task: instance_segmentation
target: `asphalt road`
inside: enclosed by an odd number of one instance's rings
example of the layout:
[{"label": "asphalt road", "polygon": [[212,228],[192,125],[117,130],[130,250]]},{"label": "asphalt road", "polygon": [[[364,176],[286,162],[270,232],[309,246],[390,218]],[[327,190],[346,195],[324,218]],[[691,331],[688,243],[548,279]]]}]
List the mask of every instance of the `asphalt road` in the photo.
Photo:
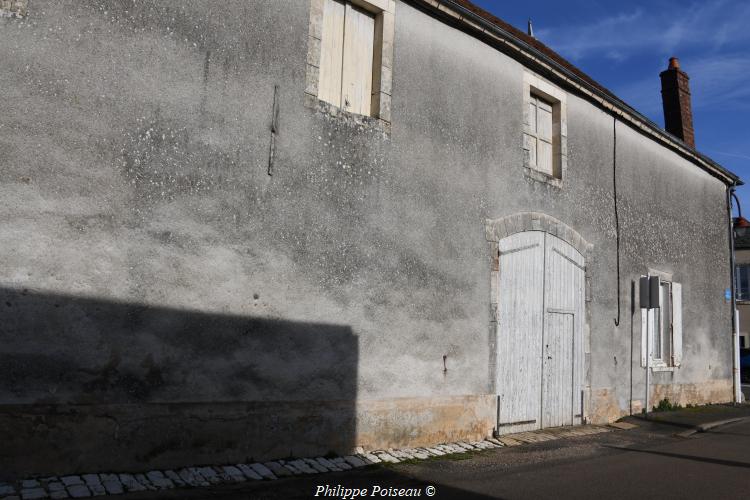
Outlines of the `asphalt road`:
[{"label": "asphalt road", "polygon": [[[683,428],[645,423],[636,429],[481,452],[466,460],[437,460],[383,467],[372,467],[354,472],[305,477],[211,489],[182,490],[163,493],[158,497],[128,495],[128,498],[204,498],[229,500],[262,499],[313,498],[319,486],[366,489],[371,496],[374,488],[416,488],[424,499],[429,490],[435,492],[434,498],[483,499],[498,498],[516,499],[561,498],[591,499],[648,498],[668,499],[701,498],[750,498],[750,420],[686,438],[675,437]],[[321,497],[317,498],[342,498],[342,495]],[[366,498],[387,498],[377,495]]]}]

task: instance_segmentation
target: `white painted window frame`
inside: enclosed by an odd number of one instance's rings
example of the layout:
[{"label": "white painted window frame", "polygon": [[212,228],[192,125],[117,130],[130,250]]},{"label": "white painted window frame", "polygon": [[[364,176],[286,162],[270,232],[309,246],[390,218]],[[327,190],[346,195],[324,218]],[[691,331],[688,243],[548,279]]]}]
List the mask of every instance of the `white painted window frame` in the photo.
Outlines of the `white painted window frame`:
[{"label": "white painted window frame", "polygon": [[[370,116],[388,127],[391,121],[392,74],[393,62],[393,49],[395,33],[395,0],[345,0],[348,2],[375,15],[375,38],[374,45],[372,95]],[[305,97],[305,102],[308,107],[329,112],[333,114],[343,113],[354,115],[343,110],[318,98],[323,20],[324,0],[310,0],[310,12]]]},{"label": "white painted window frame", "polygon": [[[672,282],[660,279],[660,284],[659,288],[660,294],[660,309],[648,309],[648,326],[651,332],[650,338],[652,342],[651,348],[652,352],[651,365],[655,367],[669,365],[668,360],[664,356],[665,346],[669,345],[669,351],[671,354],[672,346],[672,319],[668,317],[669,323],[668,328],[664,317],[665,301],[669,301],[669,311],[672,312]],[[656,346],[658,342],[660,353],[656,354]],[[659,329],[656,328],[657,320],[657,314]],[[664,293],[667,289],[669,293]]]},{"label": "white painted window frame", "polygon": [[[562,187],[564,179],[566,178],[568,165],[567,128],[567,95],[564,91],[539,76],[524,70],[523,87],[523,109],[524,125],[523,138],[524,168],[526,176],[538,181],[544,182],[557,187]],[[530,138],[536,139],[536,130],[532,130],[532,123],[529,108],[533,98],[539,99],[552,106],[552,135],[553,143],[552,160],[553,174],[550,175],[538,169],[536,165],[531,161]]]},{"label": "white painted window frame", "polygon": [[[669,359],[655,358],[652,354],[653,340],[656,333],[654,331],[655,315],[662,313],[653,309],[641,309],[641,366],[646,367],[646,353],[651,356],[649,365],[654,372],[665,371],[673,371],[681,366],[683,349],[682,320],[682,284],[673,280],[672,274],[654,270],[649,270],[649,276],[659,276],[661,289],[661,283],[669,283],[669,296],[671,316],[668,335],[664,335],[663,330],[665,323],[661,322],[660,326],[662,330],[658,332],[663,342],[669,342],[671,353]],[[651,346],[646,346],[646,334],[648,330],[650,340],[652,339]]]}]

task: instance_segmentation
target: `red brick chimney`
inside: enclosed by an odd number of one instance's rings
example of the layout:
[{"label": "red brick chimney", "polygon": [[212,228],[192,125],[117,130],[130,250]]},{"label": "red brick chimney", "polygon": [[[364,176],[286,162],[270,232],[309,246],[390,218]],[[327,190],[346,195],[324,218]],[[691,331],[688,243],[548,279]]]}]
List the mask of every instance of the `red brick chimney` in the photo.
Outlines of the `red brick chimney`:
[{"label": "red brick chimney", "polygon": [[681,139],[688,145],[695,148],[695,142],[688,75],[680,69],[679,59],[672,57],[669,61],[668,69],[660,73],[665,124],[665,130]]}]

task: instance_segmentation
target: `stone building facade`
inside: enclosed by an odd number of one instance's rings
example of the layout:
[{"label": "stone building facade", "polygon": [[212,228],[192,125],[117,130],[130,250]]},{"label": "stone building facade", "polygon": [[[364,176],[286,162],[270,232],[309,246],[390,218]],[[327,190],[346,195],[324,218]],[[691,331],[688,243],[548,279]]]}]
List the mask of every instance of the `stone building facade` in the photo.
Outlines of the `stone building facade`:
[{"label": "stone building facade", "polygon": [[[545,372],[532,377],[570,424],[611,421],[643,407],[645,330],[667,317],[640,310],[636,285],[642,275],[659,275],[674,311],[679,305],[680,344],[664,336],[653,375],[652,402],[666,396],[683,404],[731,400],[731,312],[722,295],[730,281],[726,193],[737,177],[643,117],[543,45],[462,0],[237,0],[224,2],[32,0],[25,15],[0,19],[1,86],[5,97],[0,122],[0,306],[0,474],[62,473],[299,456],[477,438],[495,432],[556,422],[554,414],[497,421],[502,412],[546,411],[516,408],[524,381],[506,370],[511,363],[527,375],[542,366],[543,331],[560,333],[574,352],[566,363],[549,368],[572,376],[571,385],[555,393]],[[535,273],[554,258],[561,265],[543,276],[572,276],[548,294],[577,298],[571,307],[543,308],[548,292],[523,281],[523,265]],[[507,339],[529,331],[539,355],[514,354]],[[372,54],[373,65],[347,74],[347,52]],[[335,34],[353,22],[367,35],[353,41]],[[542,323],[522,323],[523,307],[531,307]],[[3,12],[22,12],[19,2],[2,2]],[[525,247],[547,250],[517,261]]]}]

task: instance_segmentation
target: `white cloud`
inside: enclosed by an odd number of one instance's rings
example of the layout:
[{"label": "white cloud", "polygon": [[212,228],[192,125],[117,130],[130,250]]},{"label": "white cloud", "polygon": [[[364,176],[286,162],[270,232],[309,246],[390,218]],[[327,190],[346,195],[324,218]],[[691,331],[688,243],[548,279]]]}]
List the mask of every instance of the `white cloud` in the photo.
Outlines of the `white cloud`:
[{"label": "white cloud", "polygon": [[689,68],[693,104],[694,108],[711,107],[720,112],[724,107],[727,111],[741,109],[750,110],[750,86],[748,86],[748,77],[750,77],[750,55],[743,53],[718,56],[710,56],[692,61]]},{"label": "white cloud", "polygon": [[580,25],[568,24],[550,28],[537,30],[537,37],[546,44],[570,59],[577,60],[592,56],[623,60],[631,55],[645,51],[655,51],[662,56],[672,55],[678,49],[682,52],[696,48],[713,50],[750,41],[750,2],[722,0],[719,1],[694,3],[688,5],[675,3],[671,6],[661,7],[657,15],[639,8],[626,12],[621,12],[588,24]]},{"label": "white cloud", "polygon": [[640,63],[640,67],[633,67],[627,78],[609,86],[615,93],[634,108],[660,123],[662,116],[662,107],[658,74],[665,69],[667,56],[678,55],[683,69],[690,75],[693,106],[695,110],[710,109],[717,111],[750,111],[750,55],[746,49],[750,44],[750,3],[745,0],[716,0],[681,4],[669,2],[650,9],[638,8],[616,13],[587,24],[566,24],[538,31],[538,38],[566,57],[573,60],[591,59],[606,60],[622,63],[631,58]]},{"label": "white cloud", "polygon": [[[750,55],[743,53],[732,53],[720,55],[705,55],[694,58],[682,59],[682,66],[690,76],[691,96],[693,109],[698,110],[710,108],[715,111],[750,111],[750,87],[747,83],[750,76]],[[643,70],[646,77],[612,88],[615,94],[639,111],[655,119],[661,119],[662,107],[658,74],[664,67],[648,67]]]},{"label": "white cloud", "polygon": [[750,156],[748,155],[733,153],[715,150],[708,150],[707,152],[712,154],[716,154],[730,157],[742,159],[746,160],[750,160]]},{"label": "white cloud", "polygon": [[649,77],[627,83],[623,85],[615,86],[611,89],[615,94],[628,104],[640,112],[654,119],[660,118],[662,111],[662,104],[660,90],[660,82],[657,75],[663,68],[655,68],[649,72]]}]

